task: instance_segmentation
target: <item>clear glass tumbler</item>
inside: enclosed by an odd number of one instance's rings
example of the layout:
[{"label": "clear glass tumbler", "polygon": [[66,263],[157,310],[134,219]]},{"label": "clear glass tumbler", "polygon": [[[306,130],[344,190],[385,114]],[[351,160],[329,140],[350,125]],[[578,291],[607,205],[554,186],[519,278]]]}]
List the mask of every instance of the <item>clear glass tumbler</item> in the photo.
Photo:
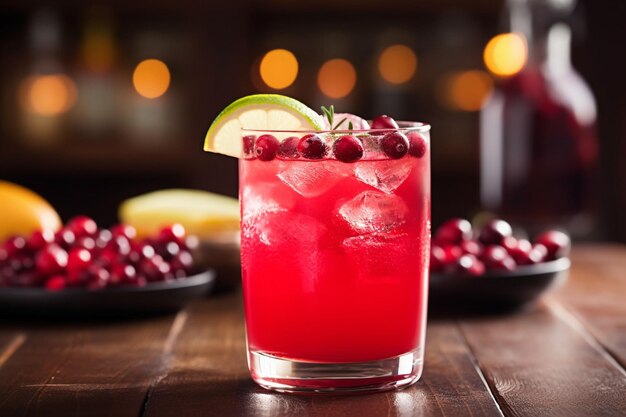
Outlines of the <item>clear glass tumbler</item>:
[{"label": "clear glass tumbler", "polygon": [[240,159],[241,253],[249,368],[253,379],[264,388],[287,392],[374,391],[408,386],[419,378],[423,368],[430,238],[430,126],[418,123],[402,122],[399,129],[335,131],[243,131],[245,157]]}]

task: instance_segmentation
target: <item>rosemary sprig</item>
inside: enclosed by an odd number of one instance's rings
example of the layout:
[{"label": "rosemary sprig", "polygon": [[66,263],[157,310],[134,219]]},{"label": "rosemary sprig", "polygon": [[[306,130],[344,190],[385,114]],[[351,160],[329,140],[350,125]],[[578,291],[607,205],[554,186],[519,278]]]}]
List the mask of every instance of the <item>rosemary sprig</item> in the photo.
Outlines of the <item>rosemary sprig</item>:
[{"label": "rosemary sprig", "polygon": [[[329,123],[331,130],[336,130],[348,119],[346,118],[345,118],[340,121],[336,124],[334,124],[334,105],[330,105],[329,107],[321,106],[321,109],[324,116],[325,116]],[[348,125],[348,130],[353,130],[353,124],[351,120]]]}]

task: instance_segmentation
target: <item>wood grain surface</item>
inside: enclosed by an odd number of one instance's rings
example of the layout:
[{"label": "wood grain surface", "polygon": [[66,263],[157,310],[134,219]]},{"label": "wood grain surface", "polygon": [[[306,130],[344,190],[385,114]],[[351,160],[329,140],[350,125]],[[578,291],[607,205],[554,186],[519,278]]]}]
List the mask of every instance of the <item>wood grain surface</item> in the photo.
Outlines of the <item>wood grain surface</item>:
[{"label": "wood grain surface", "polygon": [[575,248],[570,279],[567,284],[532,307],[521,312],[495,315],[434,315],[429,319],[424,375],[418,383],[404,390],[377,394],[345,396],[308,396],[271,393],[255,385],[249,377],[245,356],[245,331],[240,293],[213,296],[196,302],[177,314],[133,320],[87,321],[24,321],[0,317],[0,416],[305,416],[626,416],[626,262],[626,247],[605,245]]}]

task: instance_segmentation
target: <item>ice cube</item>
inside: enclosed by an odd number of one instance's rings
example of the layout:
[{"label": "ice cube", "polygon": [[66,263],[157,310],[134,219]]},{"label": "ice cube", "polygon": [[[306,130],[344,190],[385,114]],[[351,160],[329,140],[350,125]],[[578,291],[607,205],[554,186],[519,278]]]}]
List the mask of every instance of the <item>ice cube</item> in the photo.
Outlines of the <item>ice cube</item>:
[{"label": "ice cube", "polygon": [[410,174],[413,167],[414,162],[413,158],[406,157],[399,160],[365,161],[357,164],[355,171],[357,178],[363,182],[388,194],[393,193],[407,178]]},{"label": "ice cube", "polygon": [[287,161],[282,163],[282,167],[278,174],[280,180],[301,195],[307,198],[316,197],[321,195],[330,189],[342,179],[343,175],[334,170],[327,169],[327,162],[297,161]]},{"label": "ice cube", "polygon": [[241,196],[242,218],[242,229],[244,237],[249,237],[258,233],[256,225],[266,216],[272,213],[286,212],[294,206],[295,200],[292,196],[285,193],[279,194],[280,187],[275,184],[263,183],[256,183],[252,185],[247,185],[243,188]]},{"label": "ice cube", "polygon": [[344,204],[339,209],[339,215],[356,231],[360,233],[387,232],[401,225],[405,222],[408,209],[402,198],[395,195],[389,195],[376,191],[364,191]]},{"label": "ice cube", "polygon": [[360,277],[370,278],[387,277],[408,273],[417,264],[420,258],[419,252],[416,248],[416,242],[411,241],[408,234],[404,233],[395,234],[381,233],[373,233],[343,239],[342,248],[347,257],[348,262]]},{"label": "ice cube", "polygon": [[286,211],[279,211],[277,212],[267,213],[263,216],[257,219],[256,223],[252,226],[257,233],[259,240],[266,245],[271,246],[281,245],[282,248],[289,248],[288,252],[293,252],[298,253],[300,248],[304,250],[302,253],[312,253],[329,230],[324,225],[313,217]]}]

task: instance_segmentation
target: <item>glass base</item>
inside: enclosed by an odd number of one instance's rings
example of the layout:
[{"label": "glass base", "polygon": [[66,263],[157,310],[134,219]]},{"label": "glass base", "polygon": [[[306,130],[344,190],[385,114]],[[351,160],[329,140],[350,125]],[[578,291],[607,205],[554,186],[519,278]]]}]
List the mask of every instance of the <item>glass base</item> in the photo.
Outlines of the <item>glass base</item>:
[{"label": "glass base", "polygon": [[253,380],[262,387],[279,392],[300,393],[339,393],[383,391],[402,388],[411,385],[419,379],[423,370],[423,354],[420,348],[402,355],[391,358],[373,361],[348,363],[326,363],[297,361],[278,357],[258,351],[249,351],[248,357],[249,367]]}]

